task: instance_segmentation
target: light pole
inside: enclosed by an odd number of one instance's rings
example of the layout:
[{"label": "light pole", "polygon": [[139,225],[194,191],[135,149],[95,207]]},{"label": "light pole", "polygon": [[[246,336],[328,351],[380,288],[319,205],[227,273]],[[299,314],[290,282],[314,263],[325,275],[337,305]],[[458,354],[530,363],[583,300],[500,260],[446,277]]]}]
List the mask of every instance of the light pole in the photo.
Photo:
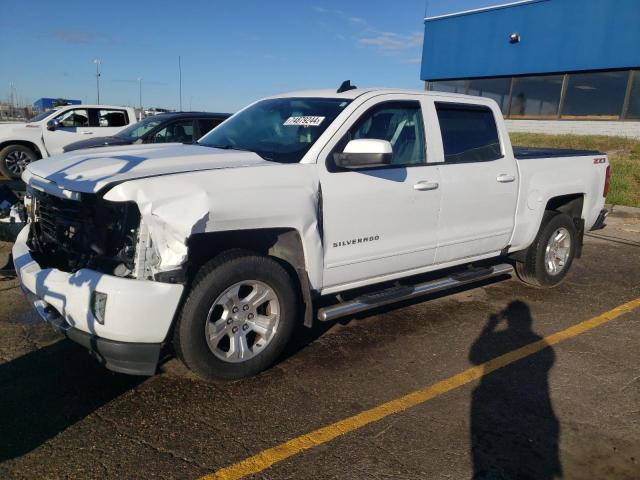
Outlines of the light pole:
[{"label": "light pole", "polygon": [[182,111],[182,79],[181,60],[181,56],[178,57],[179,75],[179,111]]},{"label": "light pole", "polygon": [[137,80],[139,84],[139,107],[140,111],[139,116],[139,120],[142,120],[143,111],[142,102],[142,77],[138,77]]},{"label": "light pole", "polygon": [[100,66],[101,62],[100,59],[94,59],[93,62],[96,66],[96,75],[97,95],[97,104],[100,104],[100,86],[99,82],[100,76]]}]

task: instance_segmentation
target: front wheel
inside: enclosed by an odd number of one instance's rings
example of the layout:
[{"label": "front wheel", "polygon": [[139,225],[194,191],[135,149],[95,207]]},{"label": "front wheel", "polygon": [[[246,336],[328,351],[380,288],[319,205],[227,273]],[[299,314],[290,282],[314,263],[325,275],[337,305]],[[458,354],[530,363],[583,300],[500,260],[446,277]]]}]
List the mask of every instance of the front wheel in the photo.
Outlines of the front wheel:
[{"label": "front wheel", "polygon": [[282,352],[292,334],[297,312],[297,300],[295,287],[291,277],[281,265],[271,258],[244,252],[230,252],[212,260],[201,269],[186,300],[176,327],[174,341],[177,354],[186,365],[197,374],[208,380],[220,379],[229,380],[255,375],[273,364]]},{"label": "front wheel", "polygon": [[516,261],[516,272],[521,281],[534,286],[548,288],[558,285],[568,273],[574,258],[579,239],[575,225],[571,218],[566,214],[553,211],[545,211],[540,229],[533,243],[527,251],[524,261]]},{"label": "front wheel", "polygon": [[23,145],[15,144],[13,145],[8,145],[0,151],[0,172],[8,178],[16,180],[19,179],[29,163],[33,162],[38,158],[35,152],[30,148]]}]

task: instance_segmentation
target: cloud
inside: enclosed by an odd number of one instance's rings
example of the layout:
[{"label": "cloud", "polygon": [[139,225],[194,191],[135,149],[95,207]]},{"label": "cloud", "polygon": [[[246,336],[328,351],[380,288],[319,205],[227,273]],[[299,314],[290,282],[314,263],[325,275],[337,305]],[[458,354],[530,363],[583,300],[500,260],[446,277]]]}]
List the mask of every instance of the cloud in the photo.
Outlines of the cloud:
[{"label": "cloud", "polygon": [[377,32],[373,35],[363,36],[358,39],[358,44],[365,46],[372,47],[382,52],[391,52],[417,48],[421,47],[423,42],[423,35],[420,33],[415,33],[408,35],[404,35],[391,32]]},{"label": "cloud", "polygon": [[413,58],[409,58],[404,60],[403,63],[408,64],[421,64],[422,62],[422,58],[420,57],[415,57]]},{"label": "cloud", "polygon": [[[406,34],[380,30],[371,24],[364,18],[351,15],[342,10],[336,9],[329,9],[317,6],[312,7],[318,13],[322,15],[332,16],[343,23],[348,25],[354,32],[349,36],[355,39],[357,45],[373,49],[377,53],[386,56],[399,56],[403,52],[407,52],[413,49],[418,49],[422,48],[423,40],[423,34],[417,32]],[[420,63],[421,59],[416,58],[406,60],[402,63]],[[335,38],[341,40],[347,39],[346,35],[340,33],[336,33]]]},{"label": "cloud", "polygon": [[55,40],[65,43],[77,45],[84,45],[102,43],[116,43],[116,40],[112,37],[102,34],[94,32],[70,29],[57,29],[48,32],[47,36]]}]

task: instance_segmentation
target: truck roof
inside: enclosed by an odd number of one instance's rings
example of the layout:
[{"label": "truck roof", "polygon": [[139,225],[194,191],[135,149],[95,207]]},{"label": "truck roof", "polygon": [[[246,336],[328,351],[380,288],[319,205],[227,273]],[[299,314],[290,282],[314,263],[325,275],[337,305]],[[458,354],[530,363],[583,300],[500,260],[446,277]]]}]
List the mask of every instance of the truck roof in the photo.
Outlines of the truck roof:
[{"label": "truck roof", "polygon": [[120,106],[116,105],[96,104],[70,104],[68,105],[63,105],[54,107],[51,109],[59,109],[68,107],[79,108],[85,108],[116,109],[125,109],[127,108],[132,109],[136,108],[134,107]]},{"label": "truck roof", "polygon": [[356,88],[343,92],[339,93],[334,89],[327,89],[305,90],[289,92],[269,97],[272,98],[290,98],[294,97],[301,98],[340,98],[352,100],[366,94],[387,93],[432,96],[444,96],[465,99],[477,99],[480,97],[454,93],[413,89],[381,88]]}]

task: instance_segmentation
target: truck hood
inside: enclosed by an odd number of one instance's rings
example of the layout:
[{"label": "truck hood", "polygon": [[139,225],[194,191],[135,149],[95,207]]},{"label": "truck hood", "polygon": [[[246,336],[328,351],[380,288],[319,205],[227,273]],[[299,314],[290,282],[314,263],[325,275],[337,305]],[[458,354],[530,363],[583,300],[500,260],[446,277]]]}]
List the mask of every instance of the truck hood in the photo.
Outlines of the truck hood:
[{"label": "truck hood", "polygon": [[37,161],[30,164],[22,177],[25,182],[55,195],[60,195],[60,191],[87,193],[96,193],[108,185],[134,179],[163,175],[217,169],[275,165],[252,152],[223,150],[196,145],[172,144],[135,145],[120,147],[107,147],[99,149],[79,150]]},{"label": "truck hood", "polygon": [[63,149],[65,153],[82,149],[103,147],[110,146],[121,146],[134,144],[135,140],[127,138],[123,138],[115,136],[110,136],[108,137],[96,137],[82,140],[68,144]]}]

